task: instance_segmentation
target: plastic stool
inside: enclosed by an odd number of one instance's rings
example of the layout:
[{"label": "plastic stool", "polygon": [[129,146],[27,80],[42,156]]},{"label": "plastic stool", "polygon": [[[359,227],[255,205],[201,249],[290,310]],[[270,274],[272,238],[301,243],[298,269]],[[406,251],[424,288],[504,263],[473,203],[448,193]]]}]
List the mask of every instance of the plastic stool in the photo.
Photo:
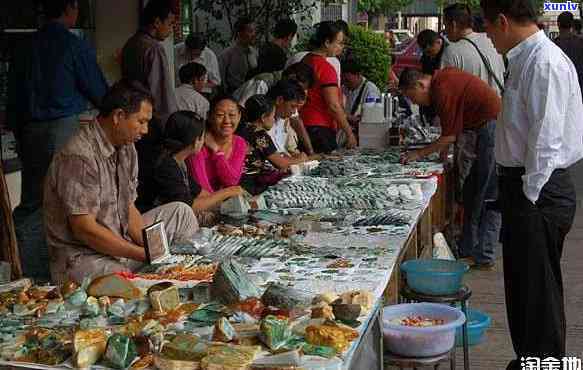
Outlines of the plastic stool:
[{"label": "plastic stool", "polygon": [[438,356],[423,358],[410,358],[398,356],[387,352],[384,353],[384,366],[392,366],[397,367],[400,369],[414,369],[432,366],[435,370],[439,369],[441,364],[449,362],[451,370],[455,370],[456,366],[455,357],[455,347],[449,352]]},{"label": "plastic stool", "polygon": [[427,302],[431,303],[454,304],[460,301],[462,310],[466,317],[466,320],[462,327],[464,360],[464,370],[470,370],[469,357],[468,330],[468,323],[467,302],[472,295],[472,291],[467,286],[463,286],[457,293],[450,295],[445,295],[437,296],[418,293],[412,290],[407,286],[405,285],[401,290],[400,294],[404,301],[405,302]]}]

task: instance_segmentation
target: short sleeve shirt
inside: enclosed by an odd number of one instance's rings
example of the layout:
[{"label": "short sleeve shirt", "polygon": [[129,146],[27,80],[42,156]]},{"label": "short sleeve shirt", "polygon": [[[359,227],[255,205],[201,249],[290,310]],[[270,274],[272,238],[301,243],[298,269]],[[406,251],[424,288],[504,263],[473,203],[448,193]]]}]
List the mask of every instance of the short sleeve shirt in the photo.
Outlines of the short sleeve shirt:
[{"label": "short sleeve shirt", "polygon": [[245,48],[237,44],[236,43],[222,52],[218,58],[221,72],[221,77],[225,92],[231,94],[241,86],[244,84],[247,79],[248,74],[257,67],[257,50],[254,48]]},{"label": "short sleeve shirt", "polygon": [[201,117],[205,119],[207,118],[210,108],[210,104],[208,100],[201,94],[195,90],[193,86],[189,84],[183,84],[176,89],[177,102],[179,110],[190,111],[197,113]]},{"label": "short sleeve shirt", "polygon": [[440,118],[442,129],[442,136],[456,136],[466,129],[472,129],[479,128],[488,121],[496,119],[501,110],[501,101],[496,91],[478,77],[454,68],[447,68],[442,70],[435,71],[432,81],[431,88],[432,105]]},{"label": "short sleeve shirt", "polygon": [[244,173],[248,175],[255,174],[259,174],[273,167],[268,162],[268,157],[278,152],[267,130],[263,128],[255,126],[251,124],[245,124],[245,128],[242,128],[241,133],[248,144],[248,150],[246,158]]},{"label": "short sleeve shirt", "polygon": [[59,256],[91,254],[96,253],[75,237],[69,224],[68,217],[78,215],[93,215],[99,224],[124,239],[131,241],[128,229],[130,204],[134,203],[137,197],[138,160],[134,145],[126,145],[116,148],[108,140],[100,124],[96,121],[81,128],[54,158],[46,177],[44,197],[44,212],[47,241],[50,249],[60,249]]},{"label": "short sleeve shirt", "polygon": [[286,145],[288,138],[288,129],[292,127],[290,127],[289,119],[278,118],[276,119],[272,128],[267,131],[271,138],[278,152],[288,154],[287,151]]},{"label": "short sleeve shirt", "polygon": [[201,188],[188,174],[187,168],[185,162],[179,163],[171,156],[165,156],[156,165],[154,180],[156,192],[154,199],[156,205],[161,205],[173,202],[183,202],[191,206],[194,200],[201,192]]},{"label": "short sleeve shirt", "polygon": [[329,87],[337,87],[339,82],[336,72],[333,66],[327,61],[325,57],[313,54],[308,54],[302,61],[311,66],[315,72],[316,82],[308,91],[307,101],[300,112],[300,114],[305,126],[319,126],[334,129],[335,131],[337,125],[334,118],[328,109],[328,105],[324,98],[322,89]]},{"label": "short sleeve shirt", "polygon": [[[456,68],[472,74],[479,77],[486,82],[501,95],[501,92],[495,78],[502,82],[505,70],[503,58],[496,50],[491,41],[485,33],[479,33],[473,32],[464,37],[469,40],[462,39],[456,42],[450,43],[443,53],[441,60],[441,68],[450,67]],[[489,64],[494,76],[490,73],[488,68],[481,57],[480,53],[485,57]],[[471,42],[472,42],[479,48],[480,52],[476,48]]]}]

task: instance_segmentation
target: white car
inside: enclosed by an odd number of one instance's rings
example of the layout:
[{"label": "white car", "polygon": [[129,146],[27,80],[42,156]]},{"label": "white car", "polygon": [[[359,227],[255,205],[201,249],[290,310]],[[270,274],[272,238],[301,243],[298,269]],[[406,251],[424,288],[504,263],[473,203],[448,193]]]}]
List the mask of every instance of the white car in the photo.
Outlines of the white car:
[{"label": "white car", "polygon": [[396,45],[406,42],[414,38],[414,36],[412,32],[406,29],[397,29],[393,30],[389,30],[394,34]]},{"label": "white car", "polygon": [[[398,46],[404,43],[406,43],[410,40],[414,38],[414,36],[412,32],[406,29],[393,29],[395,30],[390,30],[387,32],[392,32],[394,36],[395,42],[395,46]],[[378,30],[373,31],[378,34],[382,34],[385,35],[387,31]]]}]

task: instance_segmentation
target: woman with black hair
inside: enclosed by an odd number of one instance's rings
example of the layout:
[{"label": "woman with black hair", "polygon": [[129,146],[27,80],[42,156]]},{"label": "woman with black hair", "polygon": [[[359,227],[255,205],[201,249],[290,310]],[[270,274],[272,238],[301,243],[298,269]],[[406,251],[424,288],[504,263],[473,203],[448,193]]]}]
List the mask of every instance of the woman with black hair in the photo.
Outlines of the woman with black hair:
[{"label": "woman with black hair", "polygon": [[285,156],[278,152],[274,143],[268,132],[273,126],[275,122],[276,104],[275,100],[265,95],[254,95],[246,101],[246,123],[241,126],[238,132],[248,143],[248,149],[243,176],[241,182],[241,186],[248,192],[253,195],[259,194],[267,189],[267,187],[274,185],[288,175],[290,166],[305,162],[305,159],[296,159]]},{"label": "woman with black hair", "polygon": [[235,134],[241,120],[241,108],[232,97],[225,95],[219,95],[213,99],[207,121],[207,131],[205,137],[205,145],[197,154],[189,156],[186,162],[190,176],[205,190],[209,193],[213,193],[219,190],[240,184],[247,148],[245,140]]},{"label": "woman with black hair", "polygon": [[201,151],[205,139],[205,122],[196,114],[189,111],[178,111],[170,116],[166,124],[163,140],[163,152],[156,164],[154,174],[155,204],[159,205],[179,201],[189,204],[198,216],[200,225],[208,226],[209,214],[204,212],[213,209],[229,198],[242,194],[242,189],[238,186],[233,186],[210,193],[203,189],[189,176],[185,162],[186,158]]},{"label": "woman with black hair", "polygon": [[317,25],[317,29],[310,42],[313,51],[304,57],[303,62],[312,67],[316,77],[316,82],[308,91],[308,97],[307,102],[301,110],[300,114],[311,140],[315,153],[327,153],[336,150],[338,146],[336,136],[338,128],[346,133],[348,149],[356,147],[357,141],[348,122],[347,117],[342,105],[342,93],[339,87],[339,81],[335,70],[326,58],[340,55],[343,51],[345,35],[343,29],[335,22],[323,22]]}]

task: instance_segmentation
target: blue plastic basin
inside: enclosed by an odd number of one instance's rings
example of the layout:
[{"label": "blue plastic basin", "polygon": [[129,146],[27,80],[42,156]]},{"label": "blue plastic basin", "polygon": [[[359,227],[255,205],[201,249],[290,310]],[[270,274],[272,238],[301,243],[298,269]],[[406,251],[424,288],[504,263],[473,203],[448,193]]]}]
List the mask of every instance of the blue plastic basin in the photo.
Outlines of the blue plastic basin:
[{"label": "blue plastic basin", "polygon": [[[473,345],[480,344],[484,339],[484,334],[486,330],[490,327],[491,323],[491,318],[486,314],[477,310],[468,309],[468,341],[469,345]],[[463,341],[462,328],[460,327],[456,329],[456,336],[455,340],[456,346],[461,347],[463,346]]]},{"label": "blue plastic basin", "polygon": [[407,283],[410,288],[418,293],[432,295],[449,295],[457,293],[460,290],[464,273],[469,270],[469,266],[462,262],[438,259],[419,259],[403,262],[401,265],[401,271],[405,273]]}]

